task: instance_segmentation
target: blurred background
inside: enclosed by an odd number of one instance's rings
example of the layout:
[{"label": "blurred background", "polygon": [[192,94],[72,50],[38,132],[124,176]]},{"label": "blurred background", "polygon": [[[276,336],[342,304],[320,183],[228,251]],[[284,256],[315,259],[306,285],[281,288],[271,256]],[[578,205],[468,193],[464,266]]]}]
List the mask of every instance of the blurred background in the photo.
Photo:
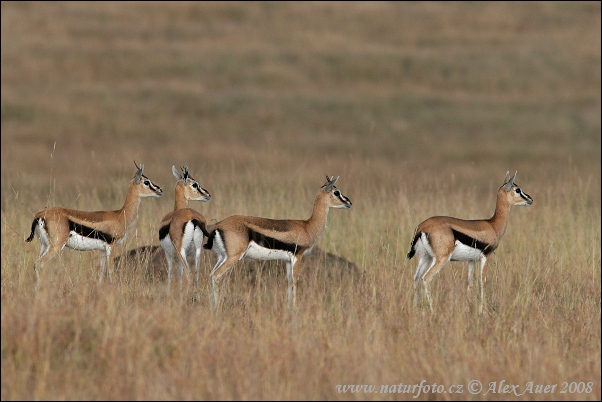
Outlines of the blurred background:
[{"label": "blurred background", "polygon": [[[384,399],[380,394],[338,394],[336,384],[418,384],[424,379],[451,386],[476,379],[514,384],[581,384],[578,393],[528,394],[521,399],[600,399],[601,2],[1,2],[1,22],[2,399]],[[156,243],[159,219],[174,207],[172,166],[188,165],[191,175],[213,195],[209,203],[189,203],[212,223],[234,213],[277,218],[308,218],[315,194],[328,175],[341,176],[336,186],[354,202],[351,210],[330,212],[328,230],[318,246],[358,264],[361,275],[336,278],[336,268],[326,261],[310,265],[300,282],[296,320],[286,314],[286,276],[258,270],[246,276],[243,268],[229,275],[224,315],[213,315],[208,305],[207,280],[210,263],[202,260],[203,298],[164,298],[164,284],[147,282],[137,270],[102,288],[97,286],[98,253],[67,252],[45,273],[52,285],[34,293],[32,265],[39,252],[39,243],[25,243],[34,213],[49,205],[89,210],[119,209],[135,169],[133,161],[145,165],[144,173],[165,190],[161,198],[142,201],[137,225],[117,252]],[[433,282],[437,316],[413,307],[413,276],[417,261],[405,259],[415,226],[433,214],[475,219],[490,217],[506,171],[518,171],[517,183],[536,200],[530,208],[513,208],[509,229],[489,267],[486,289],[489,315],[466,314],[466,305],[465,264],[450,264]],[[429,393],[424,399],[467,398]],[[388,394],[388,399],[413,399],[406,395]]]},{"label": "blurred background", "polygon": [[394,186],[417,175],[459,180],[478,186],[502,180],[506,170],[518,170],[520,178],[551,180],[572,170],[591,172],[600,179],[600,2],[349,2],[2,2],[2,83],[1,106],[2,199],[26,183],[34,183],[38,192],[47,192],[52,179],[63,192],[77,185],[81,193],[89,191],[88,180],[124,180],[134,174],[133,160],[146,165],[146,174],[171,189],[171,165],[188,165],[192,173],[217,189],[221,174],[265,177],[268,183],[290,181],[319,187],[325,174],[344,176],[340,184],[353,185],[363,172],[373,182]]}]

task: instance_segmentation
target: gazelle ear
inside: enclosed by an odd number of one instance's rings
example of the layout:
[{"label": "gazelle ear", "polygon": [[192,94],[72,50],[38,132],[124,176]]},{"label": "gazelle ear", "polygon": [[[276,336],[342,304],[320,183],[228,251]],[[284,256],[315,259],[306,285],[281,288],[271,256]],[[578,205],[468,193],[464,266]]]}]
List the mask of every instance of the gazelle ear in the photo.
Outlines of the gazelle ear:
[{"label": "gazelle ear", "polygon": [[136,173],[134,178],[134,182],[137,184],[139,184],[141,178],[143,173],[144,165],[145,164],[141,164],[140,166],[137,165],[135,161],[134,162],[134,163],[137,169],[138,169]]},{"label": "gazelle ear", "polygon": [[182,182],[185,186],[187,180],[189,177],[188,168],[187,166],[183,166],[182,168],[181,166],[182,174]]},{"label": "gazelle ear", "polygon": [[[505,190],[508,191],[512,188],[513,185],[516,178],[517,172],[516,170],[515,173],[510,180],[507,181],[505,185]],[[508,172],[507,175],[508,177]]]},{"label": "gazelle ear", "polygon": [[325,191],[327,193],[331,191],[337,181],[340,177],[339,175],[336,179],[333,179],[334,177],[328,178],[328,176],[326,176],[327,180],[327,185]]},{"label": "gazelle ear", "polygon": [[174,166],[176,165],[172,165],[172,172],[174,176],[177,180],[180,180],[181,178],[180,174],[176,167]]}]

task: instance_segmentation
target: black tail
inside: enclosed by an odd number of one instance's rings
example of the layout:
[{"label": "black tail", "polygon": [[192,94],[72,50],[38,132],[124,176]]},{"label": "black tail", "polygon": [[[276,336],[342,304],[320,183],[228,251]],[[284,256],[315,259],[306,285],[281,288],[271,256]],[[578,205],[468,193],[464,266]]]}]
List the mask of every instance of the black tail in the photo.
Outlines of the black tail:
[{"label": "black tail", "polygon": [[37,226],[39,218],[35,217],[33,221],[31,227],[31,232],[30,236],[26,239],[26,242],[30,242],[33,240],[36,226]]},{"label": "black tail", "polygon": [[[216,229],[214,229],[211,233],[207,234],[208,239],[206,243],[202,246],[206,249],[210,250],[213,248],[213,244],[216,231]],[[205,231],[204,232],[205,234]]]},{"label": "black tail", "polygon": [[211,234],[207,231],[205,222],[203,222],[197,219],[193,219],[192,221],[194,226],[200,228],[204,235],[204,236],[209,237],[210,237]]},{"label": "black tail", "polygon": [[410,251],[407,254],[407,258],[410,259],[415,255],[415,245],[421,235],[421,232],[417,232],[414,237],[411,243]]}]

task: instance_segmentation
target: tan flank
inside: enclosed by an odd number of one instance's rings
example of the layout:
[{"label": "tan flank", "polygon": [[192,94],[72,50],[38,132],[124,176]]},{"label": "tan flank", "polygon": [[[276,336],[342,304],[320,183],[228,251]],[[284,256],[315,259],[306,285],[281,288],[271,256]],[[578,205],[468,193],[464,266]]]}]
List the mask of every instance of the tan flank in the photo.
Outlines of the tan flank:
[{"label": "tan flank", "polygon": [[65,247],[80,251],[99,250],[103,256],[100,261],[99,283],[103,280],[107,266],[110,280],[112,275],[112,265],[110,261],[114,247],[122,242],[130,229],[134,226],[138,216],[138,210],[141,198],[151,196],[159,198],[162,194],[162,190],[143,174],[144,165],[136,165],[137,171],[129,186],[123,207],[115,211],[99,211],[89,212],[57,207],[44,209],[36,214],[32,223],[31,234],[25,241],[31,242],[35,234],[41,242],[40,256],[33,265],[39,283],[39,272],[42,266]]},{"label": "tan flank", "polygon": [[217,257],[217,262],[211,273],[211,302],[212,308],[217,309],[219,302],[219,282],[223,275],[238,261],[243,258],[259,260],[286,260],[288,287],[288,297],[289,307],[294,307],[296,302],[296,289],[299,273],[298,264],[302,258],[318,241],[325,232],[327,227],[327,217],[330,208],[351,208],[352,202],[335,187],[337,179],[327,177],[327,182],[321,187],[316,196],[311,217],[306,220],[278,220],[248,216],[231,216],[217,223],[211,233],[205,247],[213,250]]},{"label": "tan flank", "polygon": [[418,254],[419,262],[414,278],[415,304],[418,304],[418,287],[421,280],[432,312],[433,308],[429,290],[429,283],[448,261],[468,261],[469,270],[468,275],[469,282],[468,291],[470,291],[473,278],[473,273],[476,261],[480,261],[480,276],[481,302],[479,312],[482,313],[485,302],[484,295],[484,287],[488,257],[498,246],[507,228],[511,206],[518,205],[530,206],[534,200],[515,183],[516,173],[510,179],[507,171],[503,186],[498,189],[495,213],[490,219],[480,220],[466,220],[445,216],[437,216],[429,218],[418,225],[415,231],[410,250],[406,257],[411,259],[416,252]]}]

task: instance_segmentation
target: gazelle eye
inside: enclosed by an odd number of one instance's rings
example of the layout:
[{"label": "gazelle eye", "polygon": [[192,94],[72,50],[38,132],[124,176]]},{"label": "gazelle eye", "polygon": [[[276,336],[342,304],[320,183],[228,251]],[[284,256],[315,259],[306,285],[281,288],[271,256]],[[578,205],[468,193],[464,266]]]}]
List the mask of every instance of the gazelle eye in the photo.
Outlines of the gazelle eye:
[{"label": "gazelle eye", "polygon": [[520,194],[521,191],[520,188],[516,187],[518,188],[515,188],[515,192],[516,194]]},{"label": "gazelle eye", "polygon": [[145,180],[144,183],[145,186],[149,186],[150,185],[150,181],[149,180]]},{"label": "gazelle eye", "polygon": [[196,182],[192,184],[192,187],[196,189],[197,187],[198,189],[198,185]]},{"label": "gazelle eye", "polygon": [[340,195],[340,191],[339,190],[335,190],[333,194],[337,197],[341,196]]}]

